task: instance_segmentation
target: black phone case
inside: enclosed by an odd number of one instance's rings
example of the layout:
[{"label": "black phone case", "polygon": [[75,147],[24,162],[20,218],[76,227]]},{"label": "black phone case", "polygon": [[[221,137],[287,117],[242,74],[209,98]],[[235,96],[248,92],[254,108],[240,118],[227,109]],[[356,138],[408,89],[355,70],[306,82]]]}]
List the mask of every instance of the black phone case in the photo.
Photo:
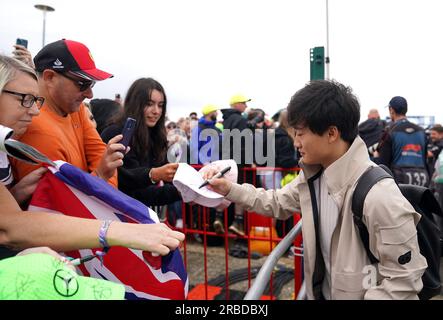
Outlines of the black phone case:
[{"label": "black phone case", "polygon": [[129,144],[131,140],[135,127],[136,120],[131,118],[127,118],[125,125],[122,131],[123,138],[120,143],[124,145],[125,147],[126,148]]}]

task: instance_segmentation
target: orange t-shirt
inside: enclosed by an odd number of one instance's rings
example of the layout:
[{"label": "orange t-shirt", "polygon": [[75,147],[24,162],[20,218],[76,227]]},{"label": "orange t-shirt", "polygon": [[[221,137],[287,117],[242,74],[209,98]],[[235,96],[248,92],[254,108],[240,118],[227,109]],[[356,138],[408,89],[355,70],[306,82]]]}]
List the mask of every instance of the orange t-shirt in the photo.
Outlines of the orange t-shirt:
[{"label": "orange t-shirt", "polygon": [[[101,139],[97,131],[92,126],[85,111],[86,107],[82,104],[79,111],[69,114],[65,118],[50,110],[47,106],[43,106],[38,116],[33,119],[26,132],[19,140],[22,142],[32,146],[47,156],[51,160],[61,160],[69,163],[89,173],[93,172],[98,166],[106,148],[106,144]],[[38,167],[12,158],[12,165],[15,177],[18,181]],[[117,169],[115,175],[107,181],[112,185],[117,187]]]}]

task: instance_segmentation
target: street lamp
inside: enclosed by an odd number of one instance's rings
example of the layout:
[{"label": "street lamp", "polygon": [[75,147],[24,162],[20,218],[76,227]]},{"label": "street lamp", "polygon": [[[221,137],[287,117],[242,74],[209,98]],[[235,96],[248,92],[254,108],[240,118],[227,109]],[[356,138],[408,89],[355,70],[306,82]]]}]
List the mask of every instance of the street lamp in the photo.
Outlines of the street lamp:
[{"label": "street lamp", "polygon": [[36,9],[43,11],[43,30],[42,43],[42,47],[46,46],[45,45],[45,33],[46,17],[46,13],[55,11],[55,9],[47,5],[39,4],[38,4],[34,6]]}]

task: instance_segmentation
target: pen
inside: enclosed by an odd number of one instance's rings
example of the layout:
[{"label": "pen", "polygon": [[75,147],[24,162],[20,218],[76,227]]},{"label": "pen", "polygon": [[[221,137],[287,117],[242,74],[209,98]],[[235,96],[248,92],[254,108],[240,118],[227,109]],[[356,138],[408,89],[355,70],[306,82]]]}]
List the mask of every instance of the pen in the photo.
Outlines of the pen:
[{"label": "pen", "polygon": [[229,166],[223,169],[218,173],[210,179],[205,180],[201,186],[200,185],[199,189],[209,184],[210,180],[217,178],[220,178],[231,169],[231,166]]},{"label": "pen", "polygon": [[87,256],[86,256],[82,258],[78,258],[71,261],[70,262],[72,265],[77,266],[83,263],[91,260],[95,258],[97,256],[93,255],[89,255]]}]

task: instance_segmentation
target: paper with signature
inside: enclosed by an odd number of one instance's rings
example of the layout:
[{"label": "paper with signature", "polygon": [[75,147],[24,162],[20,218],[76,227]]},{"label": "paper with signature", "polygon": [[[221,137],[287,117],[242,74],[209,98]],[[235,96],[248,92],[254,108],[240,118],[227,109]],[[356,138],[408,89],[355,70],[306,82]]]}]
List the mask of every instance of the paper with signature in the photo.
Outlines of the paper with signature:
[{"label": "paper with signature", "polygon": [[226,205],[226,200],[224,200],[224,196],[210,190],[206,187],[200,188],[198,187],[204,182],[203,175],[203,171],[213,168],[218,171],[228,166],[231,166],[231,170],[224,176],[233,182],[237,181],[238,172],[237,165],[234,160],[220,160],[208,164],[198,171],[191,166],[185,163],[180,163],[173,180],[174,186],[178,189],[182,196],[184,202],[194,202],[203,206],[210,207],[218,207],[223,204]]}]

